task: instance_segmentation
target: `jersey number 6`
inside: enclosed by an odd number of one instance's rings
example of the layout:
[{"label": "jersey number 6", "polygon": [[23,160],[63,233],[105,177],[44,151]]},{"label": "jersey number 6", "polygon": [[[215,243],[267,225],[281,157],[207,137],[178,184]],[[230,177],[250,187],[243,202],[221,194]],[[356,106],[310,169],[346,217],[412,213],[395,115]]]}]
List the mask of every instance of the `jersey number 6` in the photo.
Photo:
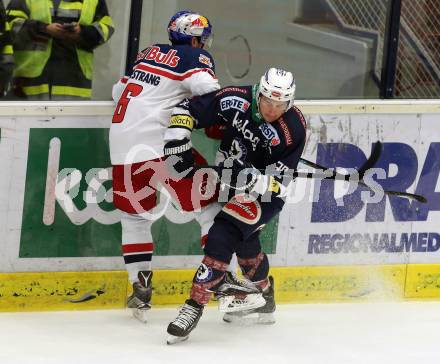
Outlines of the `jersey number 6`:
[{"label": "jersey number 6", "polygon": [[117,105],[112,119],[112,123],[121,123],[124,119],[127,108],[131,98],[138,96],[142,92],[143,88],[142,86],[134,83],[129,83],[125,88],[121,96]]}]

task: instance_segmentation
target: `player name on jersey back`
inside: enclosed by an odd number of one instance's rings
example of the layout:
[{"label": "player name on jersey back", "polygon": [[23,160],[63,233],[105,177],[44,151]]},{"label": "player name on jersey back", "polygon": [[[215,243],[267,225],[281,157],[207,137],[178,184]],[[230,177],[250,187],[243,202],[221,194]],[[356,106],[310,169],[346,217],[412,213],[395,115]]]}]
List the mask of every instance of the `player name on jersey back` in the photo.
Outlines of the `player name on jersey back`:
[{"label": "player name on jersey back", "polygon": [[139,70],[134,70],[130,77],[132,79],[140,81],[146,83],[156,86],[159,84],[161,79],[160,76],[149,73]]}]

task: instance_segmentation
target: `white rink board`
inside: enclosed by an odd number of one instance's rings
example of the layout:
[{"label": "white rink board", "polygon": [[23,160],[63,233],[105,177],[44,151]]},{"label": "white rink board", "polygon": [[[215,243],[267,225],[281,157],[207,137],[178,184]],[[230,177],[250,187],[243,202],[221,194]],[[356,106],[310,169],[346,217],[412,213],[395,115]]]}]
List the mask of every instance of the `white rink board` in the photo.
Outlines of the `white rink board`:
[{"label": "white rink board", "polygon": [[[29,138],[29,128],[107,128],[110,124],[108,102],[105,106],[105,116],[85,116],[63,115],[63,110],[58,108],[53,113],[48,113],[40,107],[36,107],[33,103],[13,111],[25,116],[0,116],[0,128],[1,132],[0,147],[0,168],[3,177],[0,183],[0,233],[2,245],[2,253],[0,257],[0,272],[65,271],[85,271],[119,269],[125,268],[120,257],[66,258],[35,258],[27,259],[19,258],[20,241],[24,199]],[[84,106],[76,108],[73,113],[81,115],[81,109],[87,111]],[[100,109],[97,106],[94,110]],[[93,109],[88,111],[93,113]]]},{"label": "white rink board", "polygon": [[[385,144],[381,158],[393,157],[396,162],[392,164],[387,173],[388,177],[397,176],[404,181],[408,181],[407,192],[414,193],[417,186],[420,190],[417,192],[428,196],[429,211],[426,216],[405,216],[405,210],[417,211],[417,204],[421,210],[423,205],[415,202],[407,209],[396,207],[394,213],[390,202],[390,198],[386,198],[385,207],[381,212],[367,211],[366,205],[348,217],[337,219],[327,218],[328,213],[339,201],[341,210],[353,204],[345,197],[337,196],[337,187],[332,195],[333,204],[324,204],[320,198],[317,204],[311,204],[315,183],[307,182],[312,192],[307,191],[303,200],[295,204],[288,204],[289,221],[284,220],[282,224],[289,223],[290,229],[285,239],[289,242],[287,250],[287,265],[385,264],[402,263],[440,263],[440,231],[438,221],[440,221],[440,196],[439,163],[440,121],[438,114],[405,114],[391,115],[379,114],[367,115],[357,114],[353,115],[309,115],[308,120],[310,130],[304,158],[316,161],[318,144],[327,143],[349,143],[355,151],[358,147],[368,158],[372,143],[378,140]],[[369,235],[373,247],[366,248],[364,244],[359,252],[359,239],[354,239],[354,234]],[[429,186],[421,176],[422,168],[431,168]],[[414,176],[405,175],[404,165],[409,166]],[[344,241],[341,248],[332,243],[332,237],[336,241]],[[313,210],[320,215],[320,219],[312,218]],[[375,234],[379,234],[379,244],[374,244]],[[392,197],[393,201],[408,199]],[[397,184],[391,190],[401,190]],[[408,246],[402,248],[402,238]],[[345,239],[345,234],[350,234],[350,239]],[[352,237],[354,248],[349,245]],[[312,240],[311,235],[319,236]],[[343,238],[335,235],[340,233]],[[403,150],[407,152],[399,154]]]},{"label": "white rink board", "polygon": [[[439,233],[440,207],[439,155],[437,145],[440,141],[439,102],[412,103],[375,102],[347,102],[343,105],[339,102],[304,102],[297,105],[305,111],[308,124],[308,138],[304,158],[316,161],[319,149],[331,143],[348,143],[351,149],[369,156],[372,143],[378,140],[382,141],[386,148],[385,156],[400,159],[394,155],[400,146],[406,151],[404,165],[410,166],[414,176],[406,187],[408,192],[414,192],[416,187],[430,194],[429,211],[426,217],[396,218],[388,198],[386,200],[383,218],[365,206],[351,217],[341,221],[312,221],[313,212],[325,220],[321,202],[311,203],[316,192],[314,180],[297,180],[296,203],[288,203],[280,216],[276,254],[269,256],[273,266],[363,264],[440,263],[439,248],[440,242],[435,239]],[[113,107],[111,103],[94,103],[38,104],[14,103],[14,107],[0,105],[0,168],[2,175],[0,182],[0,234],[3,248],[0,257],[0,272],[27,271],[68,271],[124,269],[121,257],[60,258],[38,258],[26,259],[18,258],[29,138],[29,128],[108,128]],[[368,234],[374,241],[374,234],[381,234],[382,239],[396,239],[394,252],[386,252],[387,248],[372,252],[370,247],[366,252],[353,252],[360,244],[354,239],[354,248],[339,252],[326,242],[326,236],[335,237],[335,234],[348,234],[352,237],[356,234]],[[154,269],[193,268],[200,262],[200,256],[158,256],[153,259]],[[417,242],[410,241],[403,249],[398,248],[403,234]],[[311,235],[319,236],[320,242],[309,252]],[[389,177],[400,174],[398,165],[391,163]],[[424,185],[425,179],[421,178],[423,167],[430,178],[431,185]],[[437,160],[429,170],[427,161]],[[341,194],[337,203],[346,203]],[[417,215],[416,206],[409,209]],[[365,221],[373,217],[377,221]]]}]

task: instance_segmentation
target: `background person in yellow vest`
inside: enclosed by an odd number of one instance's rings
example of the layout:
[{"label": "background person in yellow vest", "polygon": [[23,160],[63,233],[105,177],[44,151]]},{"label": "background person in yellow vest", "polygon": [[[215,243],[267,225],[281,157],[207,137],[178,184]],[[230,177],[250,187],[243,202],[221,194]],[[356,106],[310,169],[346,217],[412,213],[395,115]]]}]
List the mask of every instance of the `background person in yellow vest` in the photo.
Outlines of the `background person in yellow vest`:
[{"label": "background person in yellow vest", "polygon": [[4,4],[2,0],[0,0],[0,97],[3,97],[8,88],[10,81],[12,73],[13,67],[13,50],[10,29],[9,25],[7,22],[5,9]]},{"label": "background person in yellow vest", "polygon": [[104,0],[11,0],[8,6],[8,20],[11,26],[13,38],[15,64],[12,93],[17,97],[26,98],[32,100],[62,100],[91,99],[91,94],[93,71],[93,50],[100,45],[108,41],[114,31],[113,23]]}]

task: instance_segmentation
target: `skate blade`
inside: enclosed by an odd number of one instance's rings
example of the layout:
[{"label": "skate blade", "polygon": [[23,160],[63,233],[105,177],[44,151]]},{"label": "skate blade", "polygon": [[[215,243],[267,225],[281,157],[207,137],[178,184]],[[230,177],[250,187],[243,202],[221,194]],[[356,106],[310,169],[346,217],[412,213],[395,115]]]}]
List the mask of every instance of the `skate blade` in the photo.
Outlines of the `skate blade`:
[{"label": "skate blade", "polygon": [[237,315],[226,313],[223,317],[223,321],[228,323],[240,325],[244,326],[253,325],[267,325],[274,324],[276,321],[273,313],[254,313],[246,315]]},{"label": "skate blade", "polygon": [[147,323],[148,319],[148,313],[149,309],[141,309],[133,308],[131,309],[132,313],[133,317],[134,317],[138,320],[143,323]]},{"label": "skate blade", "polygon": [[167,339],[167,345],[173,345],[180,342],[186,341],[189,337],[189,335],[182,337],[171,335],[169,335]]},{"label": "skate blade", "polygon": [[264,306],[266,302],[262,294],[250,294],[246,296],[246,301],[238,299],[238,300],[233,296],[224,296],[219,298],[219,311],[225,313],[230,313],[235,312],[246,311],[258,308]]}]

